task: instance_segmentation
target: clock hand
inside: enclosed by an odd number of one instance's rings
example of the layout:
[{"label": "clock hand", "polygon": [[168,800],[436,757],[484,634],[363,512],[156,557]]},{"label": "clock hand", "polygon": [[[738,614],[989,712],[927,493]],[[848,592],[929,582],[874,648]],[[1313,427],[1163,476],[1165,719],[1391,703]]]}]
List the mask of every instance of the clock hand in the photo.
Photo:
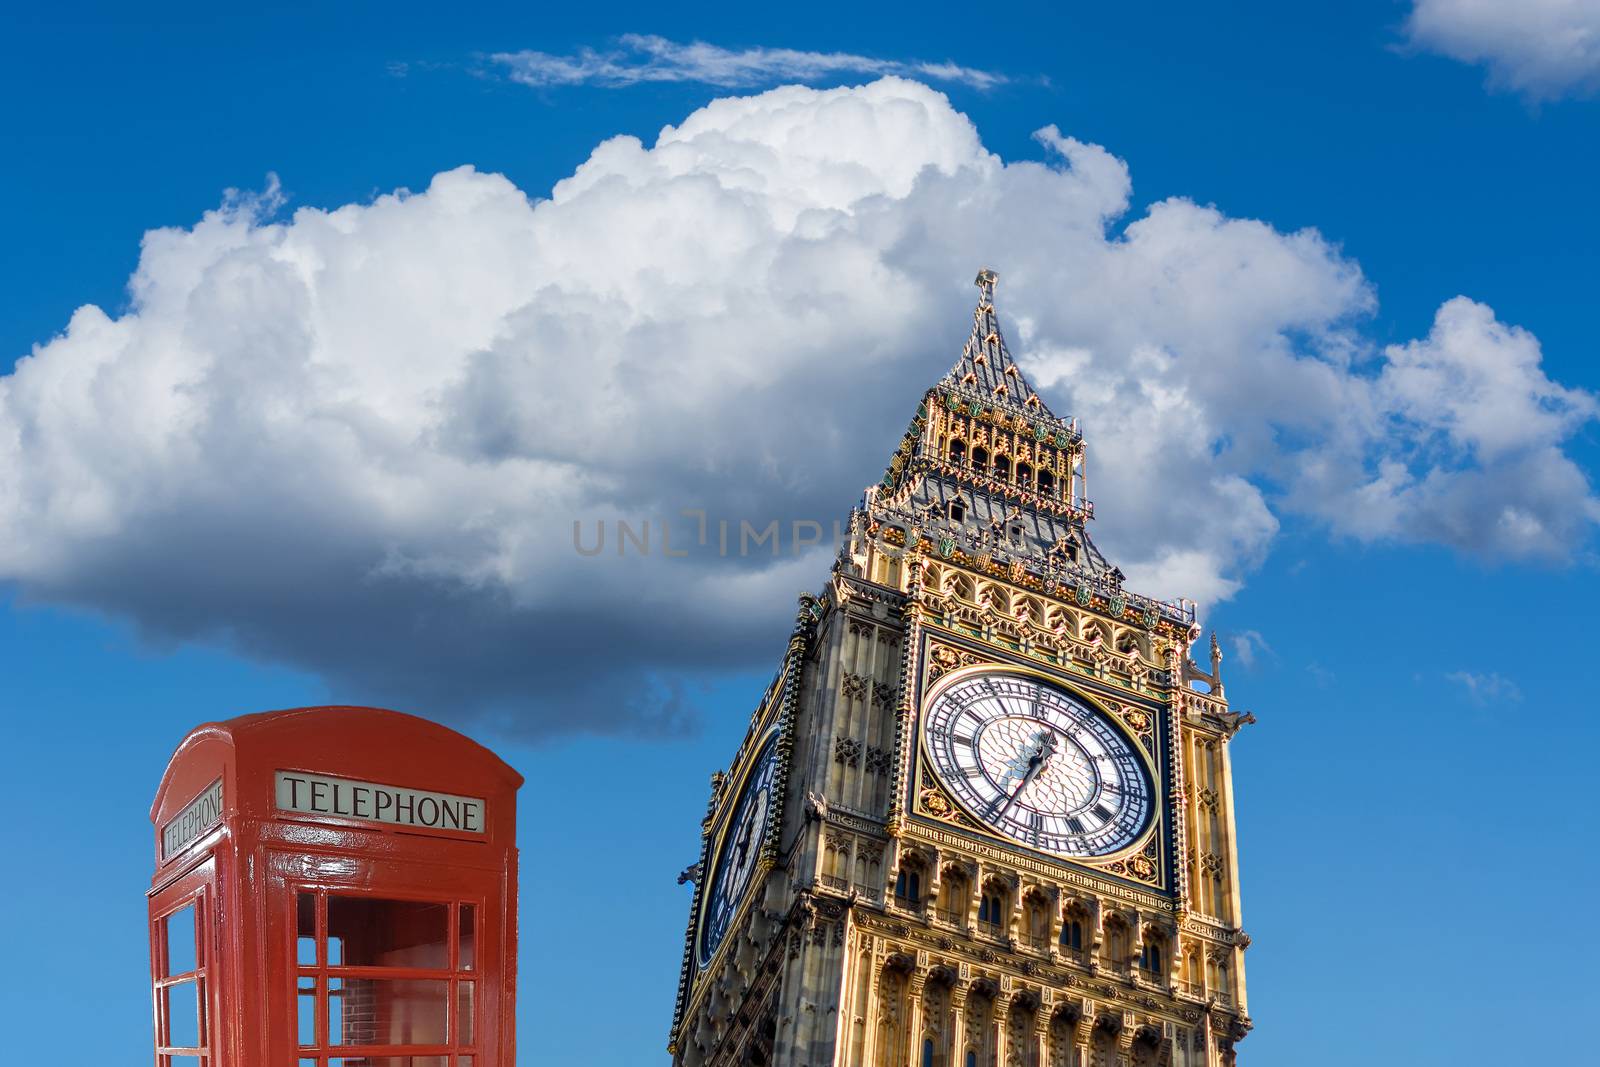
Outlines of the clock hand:
[{"label": "clock hand", "polygon": [[996,820],[1004,818],[1015,804],[1021,794],[1039,774],[1055,751],[1054,739],[1051,733],[1042,731],[1029,758],[1027,769],[1015,790],[1008,797],[1005,804],[995,816]]},{"label": "clock hand", "polygon": [[740,839],[736,844],[737,856],[735,863],[736,867],[742,867],[749,850],[753,828],[753,824],[747,821],[743,827]]}]

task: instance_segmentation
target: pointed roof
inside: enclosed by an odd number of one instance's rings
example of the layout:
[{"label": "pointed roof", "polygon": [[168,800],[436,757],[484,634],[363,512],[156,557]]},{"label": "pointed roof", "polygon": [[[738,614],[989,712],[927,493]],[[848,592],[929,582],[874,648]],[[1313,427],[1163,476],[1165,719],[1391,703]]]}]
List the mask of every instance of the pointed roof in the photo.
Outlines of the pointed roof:
[{"label": "pointed roof", "polygon": [[1030,414],[1054,417],[1012,358],[1001,331],[994,305],[994,295],[997,276],[991,269],[982,268],[975,279],[981,295],[974,313],[974,326],[959,358],[940,383],[981,397],[985,402],[997,404]]},{"label": "pointed roof", "polygon": [[[1008,351],[994,308],[995,272],[983,268],[975,279],[980,292],[972,332],[953,368],[926,393],[879,483],[867,489],[860,512],[869,522],[859,529],[876,538],[893,529],[905,539],[891,542],[991,575],[999,564],[1051,596],[1073,595],[1086,607],[1097,597],[1114,617],[1133,611],[1142,622],[1160,617],[1186,630],[1195,621],[1192,602],[1158,602],[1123,589],[1124,575],[1097,549],[1086,528],[1094,509],[1087,497],[1082,461],[1083,437],[1075,418],[1055,416],[1037,396]],[[848,548],[841,556],[841,566],[853,566]],[[1042,473],[1048,466],[1058,473],[1048,483]],[[995,450],[981,458],[979,443]]]}]

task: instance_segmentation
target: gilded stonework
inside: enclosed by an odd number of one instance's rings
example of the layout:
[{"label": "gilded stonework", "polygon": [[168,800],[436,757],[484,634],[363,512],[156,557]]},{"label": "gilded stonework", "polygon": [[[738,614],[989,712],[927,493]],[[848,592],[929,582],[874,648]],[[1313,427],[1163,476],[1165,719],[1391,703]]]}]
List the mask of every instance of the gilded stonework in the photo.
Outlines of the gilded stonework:
[{"label": "gilded stonework", "polygon": [[[878,484],[866,493],[823,593],[804,600],[787,656],[727,774],[715,778],[699,864],[683,874],[695,886],[684,972],[668,1049],[681,1067],[919,1067],[1141,1067],[1231,1067],[1248,1029],[1230,743],[1252,716],[1230,710],[1214,638],[1207,671],[1188,652],[1200,635],[1192,605],[1131,592],[1089,537],[1083,437],[1075,420],[1054,415],[1010,359],[994,307],[994,274],[983,271],[972,333],[950,373],[925,394]],[[752,748],[773,724],[782,724],[781,781],[755,874],[721,944],[702,966],[692,950],[706,884],[717,877],[715,842],[726,838]]]},{"label": "gilded stonework", "polygon": [[946,644],[935,642],[930,645],[927,673],[929,681],[936,681],[940,676],[949,671],[981,662],[981,657],[975,653],[962,650]]}]

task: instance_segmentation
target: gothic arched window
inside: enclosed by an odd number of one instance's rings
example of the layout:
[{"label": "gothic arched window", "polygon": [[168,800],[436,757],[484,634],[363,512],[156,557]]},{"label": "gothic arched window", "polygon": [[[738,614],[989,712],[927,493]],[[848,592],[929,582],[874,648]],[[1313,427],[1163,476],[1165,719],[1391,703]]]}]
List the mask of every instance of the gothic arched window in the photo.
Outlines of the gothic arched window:
[{"label": "gothic arched window", "polygon": [[1075,954],[1083,952],[1087,922],[1087,914],[1079,903],[1072,903],[1065,911],[1059,938],[1059,943],[1062,949]]},{"label": "gothic arched window", "polygon": [[989,455],[986,449],[981,446],[975,446],[972,450],[971,455],[973,467],[981,472],[986,472],[989,461]]},{"label": "gothic arched window", "polygon": [[912,862],[902,864],[896,878],[894,893],[896,903],[908,908],[915,908],[919,906],[922,898],[922,888],[921,883],[922,873],[919,865]]},{"label": "gothic arched window", "polygon": [[949,458],[952,463],[959,465],[965,463],[966,453],[966,444],[961,438],[955,438],[950,441],[949,448]]},{"label": "gothic arched window", "polygon": [[911,1049],[909,989],[909,975],[903,964],[892,960],[882,972],[879,987],[879,1007],[877,1021],[878,1037],[877,1044],[886,1062],[903,1064],[909,1060]]},{"label": "gothic arched window", "polygon": [[997,1062],[994,1027],[996,990],[991,982],[986,981],[974,985],[968,997],[965,1020],[966,1047],[967,1051],[965,1061],[968,1065],[981,1064],[985,1067],[995,1067]]},{"label": "gothic arched window", "polygon": [[1032,1047],[1034,1035],[1038,1028],[1038,1016],[1036,1002],[1030,997],[1019,997],[1013,1003],[1009,1011],[1004,1062],[1007,1067],[1037,1067],[1037,1061]]},{"label": "gothic arched window", "polygon": [[1074,1062],[1075,1053],[1074,1044],[1077,1016],[1071,1007],[1058,1008],[1050,1022],[1049,1031],[1050,1067],[1063,1067]]},{"label": "gothic arched window", "polygon": [[1164,948],[1160,939],[1148,935],[1140,953],[1139,967],[1148,976],[1152,978],[1158,978],[1163,974],[1165,958]]},{"label": "gothic arched window", "polygon": [[1125,921],[1119,916],[1112,916],[1105,924],[1105,959],[1110,968],[1118,973],[1126,974],[1131,955],[1131,934]]},{"label": "gothic arched window", "polygon": [[1032,488],[1032,469],[1029,464],[1020,461],[1015,468],[1015,480],[1018,485],[1027,488]]},{"label": "gothic arched window", "polygon": [[1038,486],[1039,492],[1047,496],[1053,496],[1055,493],[1055,477],[1053,473],[1046,469],[1040,469],[1038,477]]},{"label": "gothic arched window", "polygon": [[1003,455],[997,455],[994,462],[994,474],[1002,480],[1009,480],[1011,472],[1011,464],[1009,458]]},{"label": "gothic arched window", "polygon": [[1183,945],[1182,961],[1183,984],[1190,993],[1199,994],[1204,988],[1203,952],[1199,943],[1187,940]]},{"label": "gothic arched window", "polygon": [[941,880],[937,918],[954,926],[964,926],[969,902],[967,878],[958,871],[946,870]]},{"label": "gothic arched window", "polygon": [[1037,949],[1044,950],[1049,949],[1049,933],[1050,913],[1047,905],[1043,899],[1031,893],[1024,900],[1025,912],[1026,934],[1029,945]]},{"label": "gothic arched window", "polygon": [[1232,989],[1227,956],[1224,951],[1214,951],[1207,954],[1207,968],[1206,991],[1215,996],[1221,1003],[1228,1004],[1232,1003]]},{"label": "gothic arched window", "polygon": [[929,974],[924,990],[922,1004],[922,1067],[953,1067],[952,1055],[955,1021],[952,1011],[952,987],[957,976],[947,968],[939,968]]},{"label": "gothic arched window", "polygon": [[978,916],[980,929],[991,936],[1000,936],[1005,919],[1006,903],[1004,892],[997,887],[986,887],[980,897],[979,912]]},{"label": "gothic arched window", "polygon": [[1110,1026],[1096,1026],[1094,1031],[1090,1049],[1091,1062],[1098,1067],[1102,1064],[1109,1065],[1117,1063],[1119,1058],[1115,1030]]}]

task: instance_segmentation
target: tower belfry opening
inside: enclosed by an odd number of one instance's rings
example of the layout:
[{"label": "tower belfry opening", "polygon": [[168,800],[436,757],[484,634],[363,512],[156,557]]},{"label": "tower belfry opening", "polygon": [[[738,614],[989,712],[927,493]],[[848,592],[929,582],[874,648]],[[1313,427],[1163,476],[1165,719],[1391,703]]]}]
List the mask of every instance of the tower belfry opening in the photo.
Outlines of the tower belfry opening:
[{"label": "tower belfry opening", "polygon": [[785,655],[727,772],[714,774],[669,1049],[683,1067],[771,1064],[787,1067],[1229,1067],[1248,1028],[1229,742],[1252,717],[1229,709],[1215,648],[1209,673],[1188,656],[1200,634],[1193,603],[1132,592],[1090,537],[1084,439],[1075,418],[1056,416],[1010,353],[995,304],[996,273],[981,270],[972,330],[952,368],[925,393],[883,476],[852,513],[848,538],[820,594],[803,595]]}]

